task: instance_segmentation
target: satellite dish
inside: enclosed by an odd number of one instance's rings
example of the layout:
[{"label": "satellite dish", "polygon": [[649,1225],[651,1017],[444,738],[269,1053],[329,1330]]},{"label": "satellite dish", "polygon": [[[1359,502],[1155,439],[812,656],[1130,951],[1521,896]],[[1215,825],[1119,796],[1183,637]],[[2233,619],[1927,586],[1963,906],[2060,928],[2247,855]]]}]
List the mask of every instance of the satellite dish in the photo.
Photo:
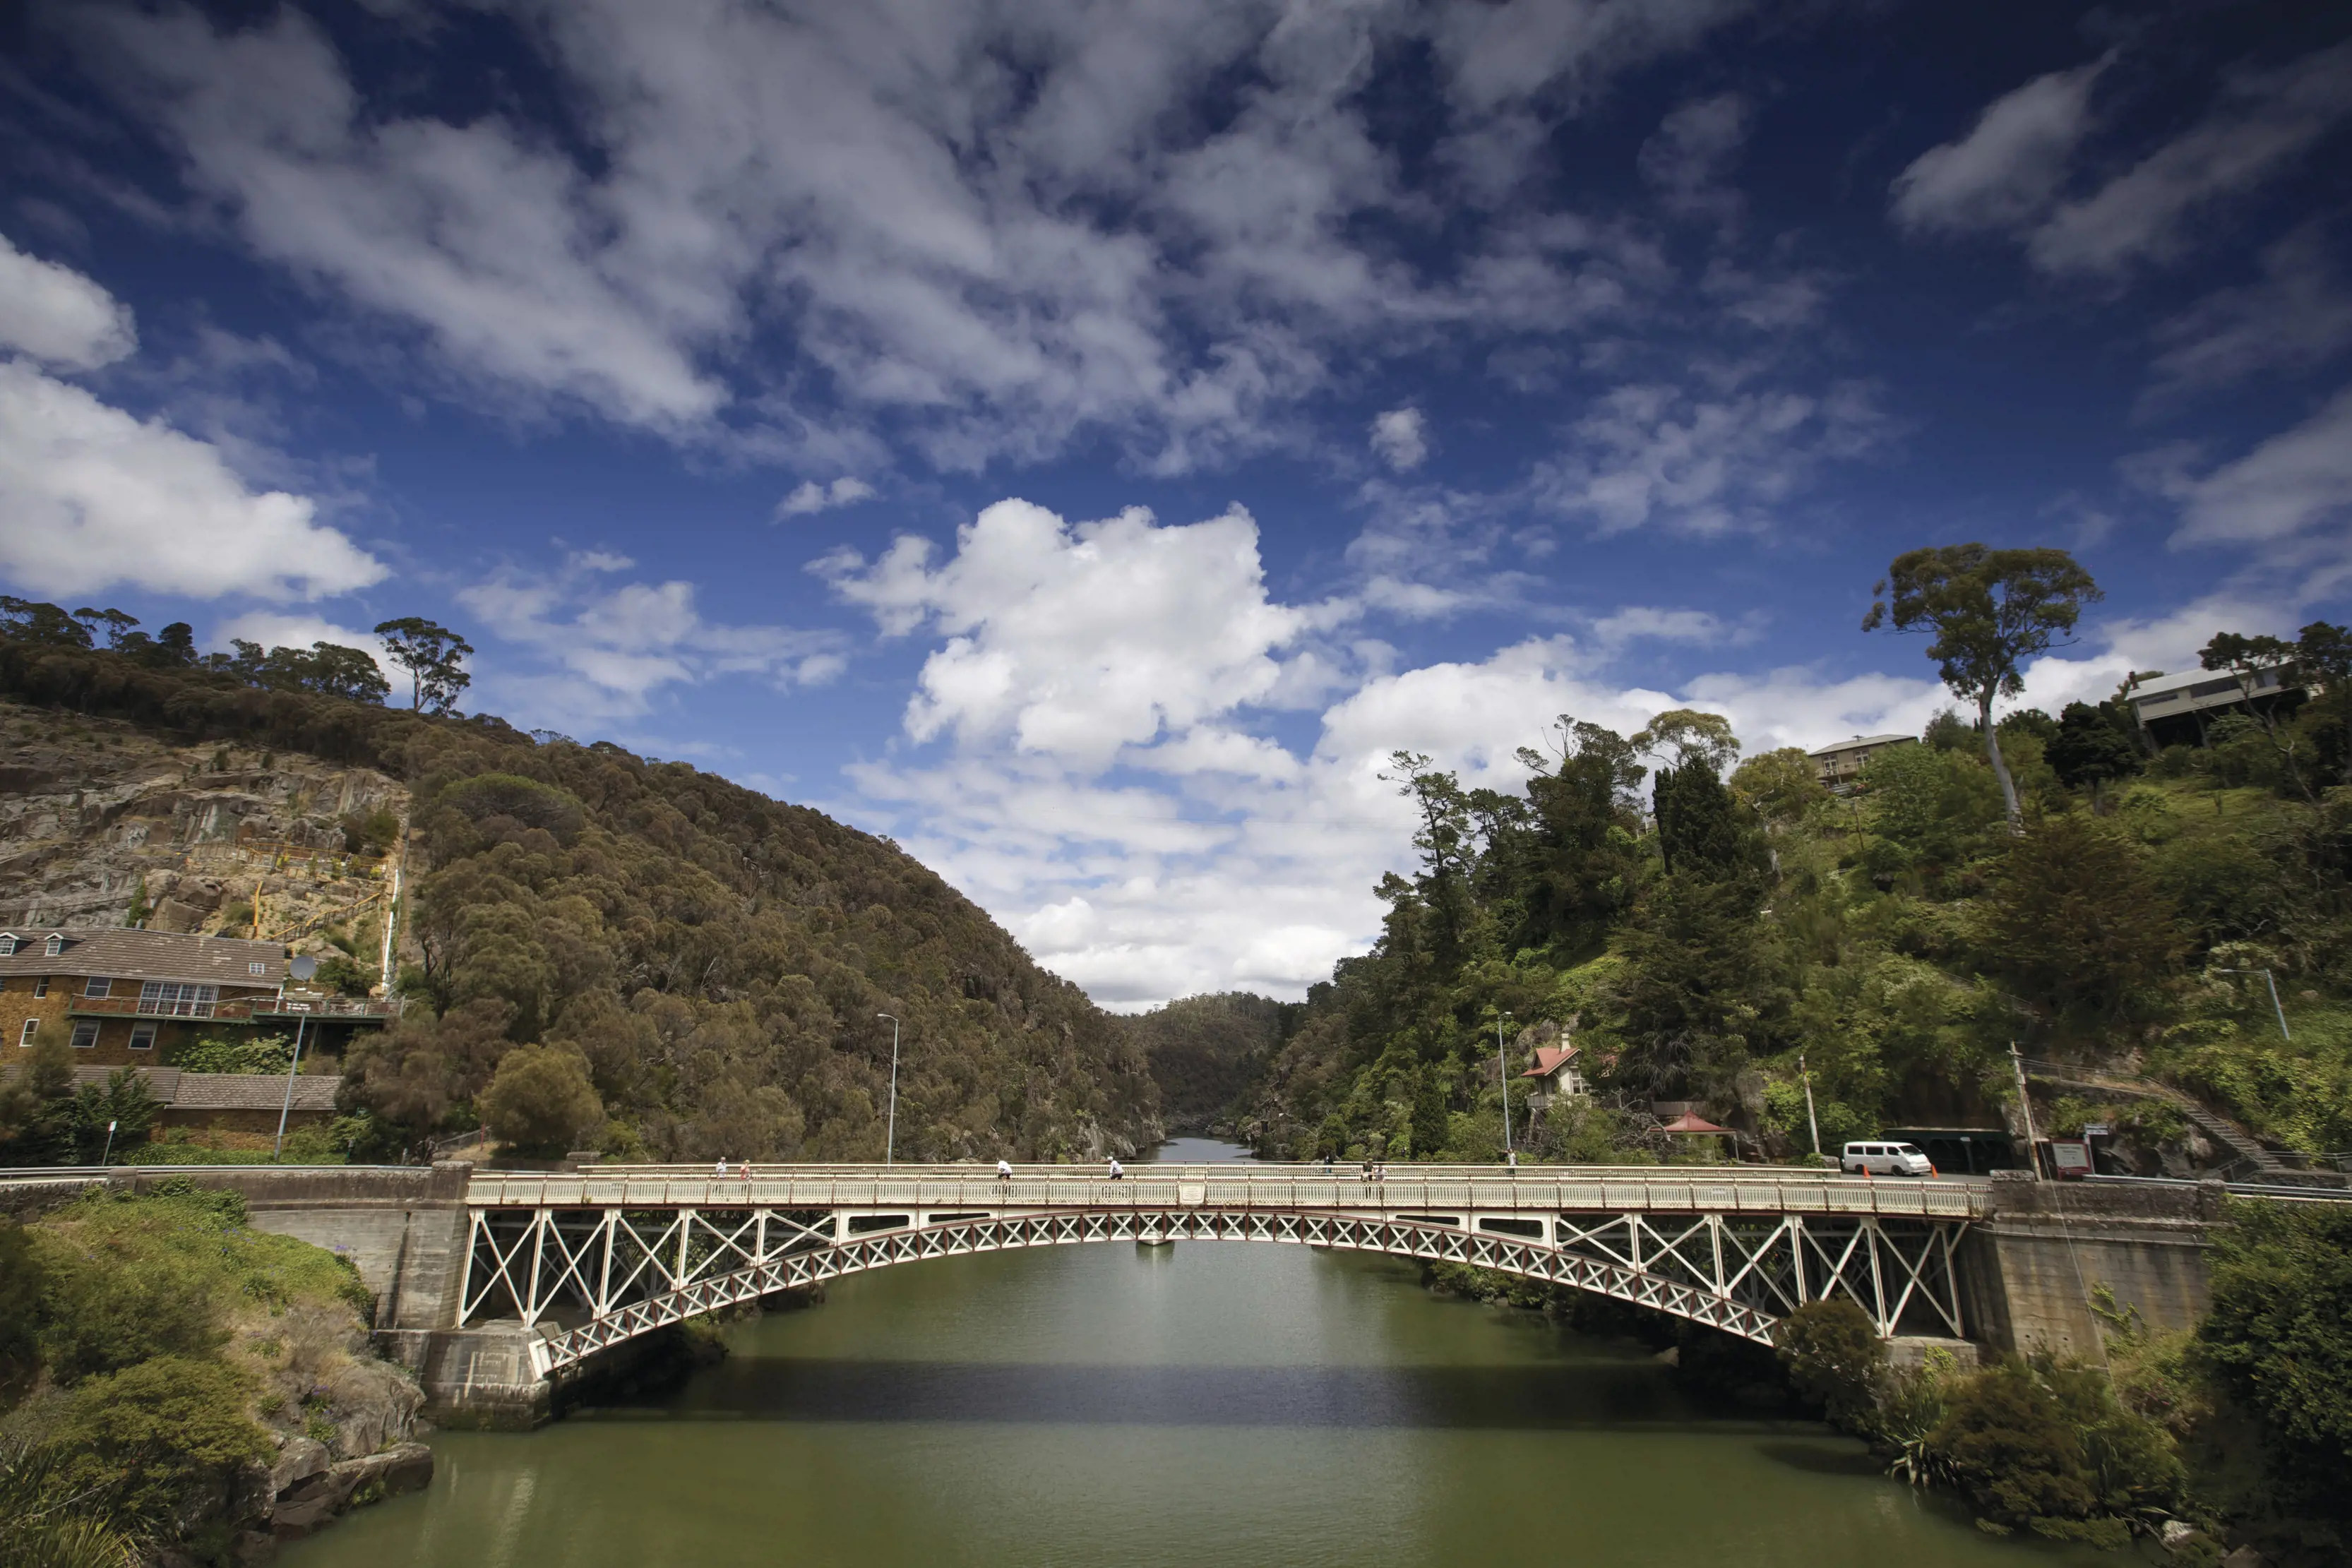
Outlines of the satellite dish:
[{"label": "satellite dish", "polygon": [[289,964],[289,973],[295,980],[307,981],[312,978],[318,969],[318,962],[315,957],[305,956],[294,957]]}]

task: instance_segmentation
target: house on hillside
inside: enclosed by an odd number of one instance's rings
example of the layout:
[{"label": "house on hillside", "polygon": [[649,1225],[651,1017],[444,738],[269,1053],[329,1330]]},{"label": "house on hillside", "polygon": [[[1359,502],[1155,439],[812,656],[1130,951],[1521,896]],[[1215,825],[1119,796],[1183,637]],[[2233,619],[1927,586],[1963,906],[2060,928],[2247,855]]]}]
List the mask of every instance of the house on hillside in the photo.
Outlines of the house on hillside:
[{"label": "house on hillside", "polygon": [[391,998],[355,998],[306,991],[289,982],[288,950],[280,944],[138,929],[58,928],[0,930],[0,1062],[8,1062],[53,1030],[67,1036],[81,1066],[150,1065],[171,1061],[176,1049],[198,1034],[252,1029],[287,1035],[306,1023],[322,1046],[339,1048],[357,1027],[381,1027],[397,1016],[400,1004]]},{"label": "house on hillside", "polygon": [[1535,1049],[1533,1064],[1519,1076],[1531,1082],[1528,1103],[1531,1109],[1541,1113],[1557,1100],[1587,1094],[1591,1089],[1579,1066],[1580,1050],[1572,1041],[1557,1046],[1541,1046]]},{"label": "house on hillside", "polygon": [[1837,791],[1853,786],[1869,758],[1895,746],[1917,744],[1917,737],[1906,734],[1885,734],[1857,737],[1808,753],[1823,785]]},{"label": "house on hillside", "polygon": [[2306,696],[2305,685],[2293,662],[2254,672],[2251,699],[2244,685],[2232,674],[2201,669],[2175,675],[2148,677],[2131,687],[2126,695],[2145,744],[2152,753],[2172,745],[2202,746],[2209,725],[2228,714],[2275,709],[2292,712]]}]

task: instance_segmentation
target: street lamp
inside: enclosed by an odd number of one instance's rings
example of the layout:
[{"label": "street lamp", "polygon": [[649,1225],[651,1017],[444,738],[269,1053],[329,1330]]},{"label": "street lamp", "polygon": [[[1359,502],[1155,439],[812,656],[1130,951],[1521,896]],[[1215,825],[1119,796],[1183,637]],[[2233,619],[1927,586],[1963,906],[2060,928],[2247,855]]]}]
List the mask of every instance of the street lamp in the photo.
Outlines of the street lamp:
[{"label": "street lamp", "polygon": [[289,1071],[276,1142],[273,1150],[273,1162],[281,1157],[283,1143],[290,1113],[290,1103],[301,1053],[307,1018],[298,1018],[298,1030]]},{"label": "street lamp", "polygon": [[103,1166],[110,1163],[111,1143],[115,1135],[119,1124],[118,1120],[110,1120],[104,1149],[102,1153],[100,1165]]},{"label": "street lamp", "polygon": [[1512,1151],[1513,1144],[1509,1110],[1507,1065],[1505,1051],[1505,1023],[1512,1015],[1507,1011],[1502,1011],[1497,1017],[1497,1042],[1498,1082],[1502,1092],[1503,1131],[1507,1155]]},{"label": "street lamp", "polygon": [[[280,1158],[290,1107],[296,1072],[299,1069],[308,1012],[298,1017],[298,1028],[273,1153],[273,1163]],[[315,975],[317,968],[316,957],[306,956],[290,959],[289,966],[289,977],[306,982]]]},{"label": "street lamp", "polygon": [[1804,1053],[1801,1051],[1800,1057],[1801,1076],[1803,1082],[1813,1155],[1818,1158],[1822,1155],[1813,1095]]},{"label": "street lamp", "polygon": [[2267,968],[2259,969],[2216,967],[2210,972],[2237,974],[2262,974],[2266,980],[2283,1038],[2291,1042],[2291,1037],[2278,994],[2273,971]]},{"label": "street lamp", "polygon": [[895,1142],[895,1112],[896,1082],[898,1075],[900,1020],[893,1015],[877,1013],[877,1019],[886,1019],[893,1023],[893,1044],[886,1141],[886,1166],[893,1163]]}]

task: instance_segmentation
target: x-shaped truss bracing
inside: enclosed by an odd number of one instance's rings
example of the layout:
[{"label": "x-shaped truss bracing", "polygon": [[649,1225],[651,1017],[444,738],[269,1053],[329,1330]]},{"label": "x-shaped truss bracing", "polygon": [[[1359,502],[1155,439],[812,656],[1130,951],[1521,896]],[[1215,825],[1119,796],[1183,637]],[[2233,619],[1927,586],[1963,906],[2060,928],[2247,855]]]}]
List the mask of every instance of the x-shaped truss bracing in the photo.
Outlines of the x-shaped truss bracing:
[{"label": "x-shaped truss bracing", "polygon": [[1962,1333],[1956,1249],[1966,1221],[1821,1215],[1570,1213],[1534,1222],[1544,1237],[1493,1233],[1451,1218],[1251,1209],[1118,1207],[1100,1210],[958,1215],[846,1237],[841,1217],[822,1209],[476,1208],[459,1324],[505,1317],[553,1328],[531,1343],[541,1375],[669,1323],[782,1291],[898,1263],[1022,1248],[1126,1240],[1251,1240],[1318,1246],[1465,1264],[1609,1296],[1769,1344],[1777,1319],[1807,1301],[1842,1296],[1862,1307],[1882,1335],[1893,1335],[1908,1312]]}]

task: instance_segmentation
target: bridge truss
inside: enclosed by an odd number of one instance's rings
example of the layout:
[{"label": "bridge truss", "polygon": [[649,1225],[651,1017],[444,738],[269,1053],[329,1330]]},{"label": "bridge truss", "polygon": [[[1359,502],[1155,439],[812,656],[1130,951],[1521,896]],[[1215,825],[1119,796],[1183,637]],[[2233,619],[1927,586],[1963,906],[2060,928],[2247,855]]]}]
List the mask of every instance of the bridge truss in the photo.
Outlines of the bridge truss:
[{"label": "bridge truss", "polygon": [[1349,1249],[1483,1268],[1620,1300],[1769,1344],[1777,1320],[1806,1301],[1840,1297],[1856,1302],[1884,1336],[1901,1331],[1963,1334],[1958,1244],[1969,1220],[1961,1215],[1835,1212],[1810,1204],[1772,1214],[1741,1204],[1663,1212],[1654,1207],[1493,1212],[1225,1206],[1205,1202],[1116,1202],[1118,1188],[1097,1182],[1098,1198],[1034,1208],[880,1209],[864,1206],[501,1202],[473,1207],[459,1324],[514,1319],[541,1328],[531,1351],[541,1376],[663,1325],[778,1292],[886,1266],[985,1252],[1099,1242],[1244,1240]]}]

